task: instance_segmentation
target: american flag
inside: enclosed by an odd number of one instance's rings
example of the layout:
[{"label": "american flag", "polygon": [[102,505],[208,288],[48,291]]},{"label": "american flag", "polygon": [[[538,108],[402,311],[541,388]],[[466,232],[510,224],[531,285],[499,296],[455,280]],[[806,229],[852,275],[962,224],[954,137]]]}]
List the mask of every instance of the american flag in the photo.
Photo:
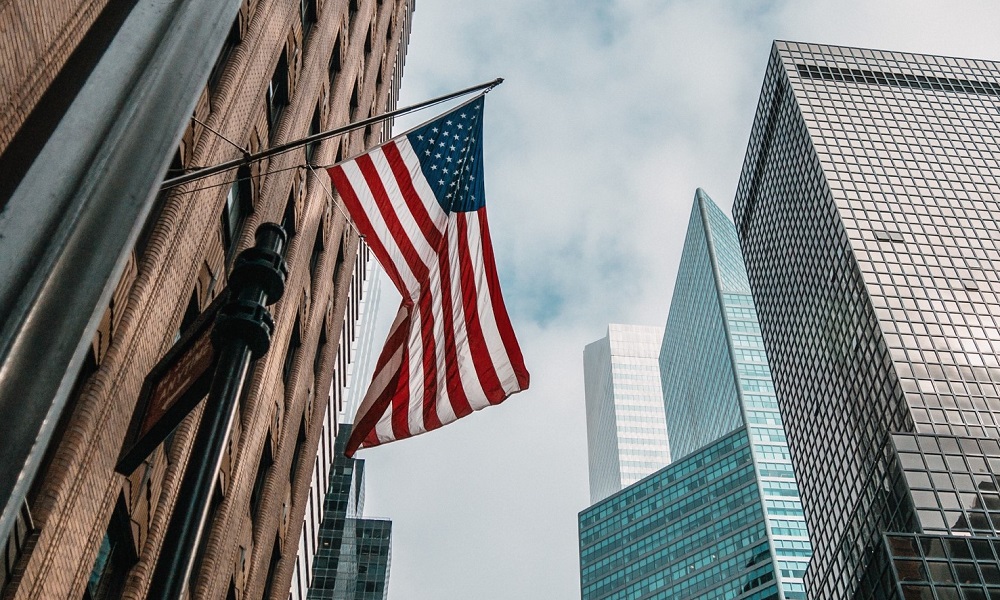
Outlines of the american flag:
[{"label": "american flag", "polygon": [[486,217],[482,153],[483,95],[442,116],[393,139],[363,155],[329,168],[330,177],[357,227],[403,298],[376,366],[372,383],[358,410],[345,454],[352,456],[359,447],[369,447],[431,431],[528,388],[529,377],[502,298]]}]

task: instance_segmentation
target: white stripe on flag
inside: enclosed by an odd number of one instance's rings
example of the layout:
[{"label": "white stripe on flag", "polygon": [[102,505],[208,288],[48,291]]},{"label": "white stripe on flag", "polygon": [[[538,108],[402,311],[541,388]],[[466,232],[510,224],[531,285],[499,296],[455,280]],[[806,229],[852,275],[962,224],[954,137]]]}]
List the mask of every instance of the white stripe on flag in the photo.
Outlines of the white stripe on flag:
[{"label": "white stripe on flag", "polygon": [[[456,332],[456,345],[458,357],[458,367],[462,383],[467,395],[469,404],[474,411],[489,405],[487,400],[475,366],[475,358],[471,350],[465,306],[466,294],[476,288],[468,290],[463,289],[461,273],[461,246],[459,238],[460,233],[457,221],[460,215],[456,213],[451,215],[451,222],[448,229],[449,260],[453,266],[451,283],[454,312],[453,326]],[[471,314],[469,318],[478,319],[478,314]]]},{"label": "white stripe on flag", "polygon": [[470,252],[473,257],[472,263],[477,271],[475,279],[476,283],[480,321],[492,364],[503,388],[507,394],[511,394],[519,390],[515,374],[506,348],[501,337],[492,306],[492,300],[486,275],[484,271],[484,263],[481,225],[478,212],[469,212],[467,216]]},{"label": "white stripe on flag", "polygon": [[408,292],[415,303],[420,285],[415,274],[409,266],[395,237],[391,233],[385,219],[379,210],[371,193],[365,193],[369,188],[367,182],[356,161],[352,161],[342,165],[343,170],[351,185],[355,190],[359,190],[358,199],[366,216],[372,225],[375,235],[385,247],[393,266],[403,280]]}]

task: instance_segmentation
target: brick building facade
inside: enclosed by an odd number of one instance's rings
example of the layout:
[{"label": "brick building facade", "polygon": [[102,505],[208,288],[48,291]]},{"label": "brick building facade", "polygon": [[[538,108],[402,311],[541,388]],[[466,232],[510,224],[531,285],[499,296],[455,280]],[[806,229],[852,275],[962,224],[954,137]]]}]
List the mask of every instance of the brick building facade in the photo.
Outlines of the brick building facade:
[{"label": "brick building facade", "polygon": [[[291,235],[286,253],[289,273],[285,295],[271,310],[277,324],[269,353],[257,363],[246,383],[214,493],[208,529],[199,546],[189,596],[199,598],[287,598],[320,434],[327,411],[338,410],[330,389],[346,366],[337,356],[343,335],[354,335],[352,285],[362,244],[334,199],[326,173],[305,166],[330,164],[379,142],[388,131],[374,125],[161,194],[132,251],[27,498],[23,522],[6,541],[0,596],[5,600],[35,598],[144,598],[201,414],[199,406],[129,478],[113,470],[143,379],[184,328],[223,289],[236,252],[252,244],[255,228],[265,221],[281,222]],[[173,160],[171,174],[240,157],[242,148],[253,152],[380,113],[396,105],[414,0],[244,0]],[[52,82],[64,76],[87,33],[122,7],[105,0],[12,0],[0,8],[5,33],[0,50],[0,155],[20,150],[18,132],[38,126],[37,110]]]}]

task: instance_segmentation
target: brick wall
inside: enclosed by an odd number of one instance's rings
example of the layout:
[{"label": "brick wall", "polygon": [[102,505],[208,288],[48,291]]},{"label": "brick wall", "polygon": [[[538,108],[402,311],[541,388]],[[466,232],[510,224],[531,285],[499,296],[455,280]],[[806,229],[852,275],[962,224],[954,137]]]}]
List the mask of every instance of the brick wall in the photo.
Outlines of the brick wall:
[{"label": "brick wall", "polygon": [[[123,598],[144,598],[201,412],[198,408],[130,478],[112,471],[144,376],[172,344],[190,304],[202,310],[222,288],[234,253],[225,253],[221,217],[235,173],[227,173],[189,184],[160,197],[93,344],[92,370],[83,374],[30,497],[38,541],[22,557],[17,578],[4,591],[4,598],[82,598],[109,524],[125,519],[135,552],[122,585]],[[290,272],[284,298],[271,308],[277,322],[270,352],[258,362],[248,381],[220,474],[219,495],[191,596],[199,598],[260,598],[271,579],[271,598],[287,598],[312,464],[326,403],[311,400],[326,397],[333,375],[353,268],[360,240],[330,196],[328,177],[305,168],[302,149],[265,160],[252,168],[253,207],[238,233],[237,250],[252,245],[255,228],[264,221],[281,222],[290,203],[296,229],[285,254]],[[247,0],[234,27],[240,41],[232,47],[213,87],[201,95],[191,127],[182,140],[175,166],[190,167],[215,164],[240,156],[227,139],[254,150],[306,136],[316,107],[320,105],[321,129],[330,129],[384,110],[397,89],[396,46],[402,42],[409,0],[327,0],[318,3],[317,20],[303,40],[299,0]],[[56,44],[84,15],[59,19],[56,8],[29,10],[29,2],[13,1],[0,8],[0,19],[16,19],[24,32],[44,31]],[[374,127],[320,143],[312,160],[321,165],[362,151],[380,139],[381,129]],[[268,85],[283,49],[287,50],[290,101],[271,132],[265,101]],[[7,63],[21,50],[8,48],[0,45],[0,93],[13,97],[21,66]],[[250,515],[251,496],[265,444],[274,458],[261,487],[256,521]],[[340,67],[331,90],[329,60],[339,37]],[[297,321],[301,343],[286,370],[286,353]],[[41,35],[25,33],[27,52],[42,54]],[[301,445],[297,473],[289,473],[297,445]],[[0,144],[10,117],[5,111],[0,122]],[[24,72],[19,85],[42,79]],[[97,2],[71,3],[77,12]],[[316,243],[323,248],[313,261]]]}]

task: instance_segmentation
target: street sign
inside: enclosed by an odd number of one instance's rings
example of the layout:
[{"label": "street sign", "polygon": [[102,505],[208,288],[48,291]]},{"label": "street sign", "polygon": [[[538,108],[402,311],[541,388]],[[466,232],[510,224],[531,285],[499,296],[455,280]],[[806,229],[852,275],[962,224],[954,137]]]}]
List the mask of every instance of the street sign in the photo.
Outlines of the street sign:
[{"label": "street sign", "polygon": [[209,306],[182,335],[178,341],[151,370],[144,381],[122,448],[115,470],[124,475],[130,475],[159,444],[163,442],[177,426],[208,393],[217,360],[217,354],[212,342],[212,331],[218,311],[229,299],[228,287]]}]

